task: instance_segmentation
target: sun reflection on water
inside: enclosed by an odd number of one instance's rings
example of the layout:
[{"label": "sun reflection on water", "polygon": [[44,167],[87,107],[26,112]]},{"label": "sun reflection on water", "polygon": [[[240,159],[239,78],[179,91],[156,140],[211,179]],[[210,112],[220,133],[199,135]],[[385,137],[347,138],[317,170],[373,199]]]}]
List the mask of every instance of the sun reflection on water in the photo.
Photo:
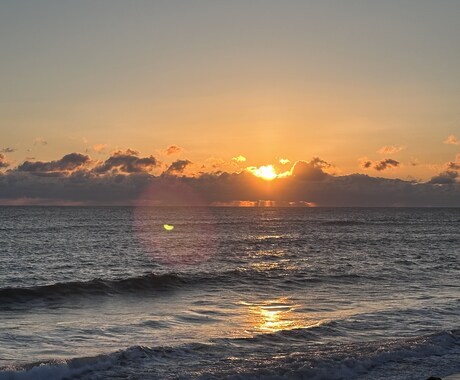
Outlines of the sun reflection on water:
[{"label": "sun reflection on water", "polygon": [[272,333],[284,330],[290,330],[300,328],[305,328],[314,326],[318,324],[317,320],[308,319],[305,314],[297,313],[295,310],[301,306],[293,303],[286,297],[254,303],[241,301],[240,304],[247,306],[249,311],[248,318],[251,327],[249,332],[260,333]]}]

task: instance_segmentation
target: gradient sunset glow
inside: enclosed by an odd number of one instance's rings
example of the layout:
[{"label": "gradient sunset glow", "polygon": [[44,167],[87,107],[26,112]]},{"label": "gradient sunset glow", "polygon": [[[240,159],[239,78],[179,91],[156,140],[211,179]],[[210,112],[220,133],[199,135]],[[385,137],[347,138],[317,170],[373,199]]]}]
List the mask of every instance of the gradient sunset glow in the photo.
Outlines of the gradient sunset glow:
[{"label": "gradient sunset glow", "polygon": [[[210,202],[258,202],[261,196],[284,202],[304,201],[322,205],[344,204],[342,195],[333,194],[336,182],[340,182],[353,205],[361,199],[370,204],[401,205],[458,204],[460,157],[459,77],[452,74],[460,64],[457,40],[459,5],[451,2],[440,7],[431,2],[410,0],[401,4],[352,1],[348,3],[254,1],[250,2],[154,2],[142,5],[142,11],[121,0],[61,6],[53,0],[46,0],[36,4],[11,3],[2,7],[0,24],[9,33],[2,33],[3,51],[0,74],[5,91],[0,94],[2,133],[0,143],[0,204],[44,203],[69,204],[110,202],[131,204],[150,182],[175,178],[192,184]],[[96,195],[108,182],[117,195],[112,200]],[[379,199],[365,194],[385,189],[391,199]],[[317,194],[302,193],[302,189],[322,188]],[[255,186],[248,174],[267,183]],[[260,188],[270,184],[270,194],[261,194]],[[315,186],[299,185],[300,181],[313,181]],[[438,199],[446,191],[448,202]],[[75,195],[77,181],[82,191]]]}]

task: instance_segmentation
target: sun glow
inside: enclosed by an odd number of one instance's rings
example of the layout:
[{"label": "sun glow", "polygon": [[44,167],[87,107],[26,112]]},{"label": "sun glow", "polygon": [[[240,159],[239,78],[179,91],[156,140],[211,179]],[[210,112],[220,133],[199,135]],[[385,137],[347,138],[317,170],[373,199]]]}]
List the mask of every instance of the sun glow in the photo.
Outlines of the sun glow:
[{"label": "sun glow", "polygon": [[259,168],[255,167],[251,167],[247,168],[251,173],[257,177],[261,178],[268,181],[275,179],[278,175],[276,172],[274,167],[270,164],[271,165],[261,166]]},{"label": "sun glow", "polygon": [[273,180],[277,178],[282,178],[290,176],[292,174],[291,171],[287,171],[279,173],[278,174],[275,168],[272,164],[268,164],[270,165],[266,165],[258,167],[252,166],[245,169],[255,176],[264,180],[269,181]]}]

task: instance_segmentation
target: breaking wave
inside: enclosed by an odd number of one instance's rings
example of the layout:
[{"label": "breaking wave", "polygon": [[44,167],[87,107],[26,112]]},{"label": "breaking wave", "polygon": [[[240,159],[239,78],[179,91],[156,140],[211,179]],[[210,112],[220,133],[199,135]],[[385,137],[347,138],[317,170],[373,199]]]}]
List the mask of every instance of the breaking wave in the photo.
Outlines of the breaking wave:
[{"label": "breaking wave", "polygon": [[[80,379],[124,378],[165,379],[172,378],[195,379],[281,379],[304,378],[320,380],[341,379],[352,379],[371,372],[374,379],[388,378],[387,367],[396,361],[407,361],[416,365],[412,370],[413,378],[418,378],[417,374],[423,378],[432,373],[450,374],[460,370],[460,362],[451,359],[460,357],[460,330],[451,330],[413,338],[394,340],[386,340],[360,343],[313,346],[304,338],[303,347],[298,345],[290,352],[281,352],[276,344],[265,346],[260,356],[254,356],[254,344],[260,344],[261,337],[229,340],[207,344],[196,343],[173,347],[153,347],[135,346],[109,354],[58,361],[42,362],[0,369],[0,380],[54,380],[76,377]],[[300,329],[290,332],[305,338],[304,332]],[[434,358],[439,367],[433,367],[430,358]],[[395,378],[407,378],[407,373]],[[282,340],[284,332],[277,333]],[[423,362],[430,362],[427,366],[423,367]]]}]

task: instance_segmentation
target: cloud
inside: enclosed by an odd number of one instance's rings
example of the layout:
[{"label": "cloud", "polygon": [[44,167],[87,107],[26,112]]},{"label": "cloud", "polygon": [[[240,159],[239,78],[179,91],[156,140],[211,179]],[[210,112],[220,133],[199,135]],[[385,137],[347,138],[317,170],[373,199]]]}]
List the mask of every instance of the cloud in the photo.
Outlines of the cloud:
[{"label": "cloud", "polygon": [[[263,165],[259,167],[251,166],[246,168],[247,171],[258,177],[262,178],[266,180],[272,180],[280,176],[279,172],[278,174],[273,166],[274,165]],[[288,173],[287,171],[286,175],[290,175],[289,171]]]},{"label": "cloud", "polygon": [[451,185],[456,183],[457,181],[456,180],[459,176],[458,171],[450,170],[448,170],[443,172],[436,176],[432,177],[430,181],[428,183],[432,184],[445,185]]},{"label": "cloud", "polygon": [[64,156],[58,160],[45,162],[41,161],[26,161],[19,165],[15,170],[22,172],[26,172],[39,174],[44,173],[58,173],[72,171],[81,167],[89,163],[91,160],[89,156],[78,153],[71,153]]},{"label": "cloud", "polygon": [[203,172],[210,172],[214,173],[219,172],[232,172],[241,171],[240,165],[236,162],[232,160],[226,160],[219,158],[214,157],[210,157],[205,159],[203,163],[200,167]]},{"label": "cloud", "polygon": [[188,165],[192,164],[192,162],[188,160],[177,160],[171,164],[165,172],[165,174],[170,175],[182,173]]},{"label": "cloud", "polygon": [[413,157],[411,157],[410,165],[412,166],[416,166],[419,165],[419,160],[417,158]]},{"label": "cloud", "polygon": [[181,153],[183,150],[182,148],[174,145],[172,145],[165,149],[165,154],[169,156],[172,155]]},{"label": "cloud", "polygon": [[92,146],[93,151],[97,152],[98,153],[103,153],[108,146],[107,144],[106,144],[99,143]]},{"label": "cloud", "polygon": [[398,167],[400,163],[397,161],[393,159],[384,159],[386,160],[382,160],[374,164],[374,166],[375,170],[380,171],[387,170],[385,169],[391,168]]},{"label": "cloud", "polygon": [[323,171],[323,168],[331,166],[330,164],[318,158],[314,158],[309,162],[301,161],[297,161],[294,165],[291,170],[291,175],[295,178],[300,180],[315,181],[321,181],[327,178],[329,175]]},{"label": "cloud", "polygon": [[247,161],[246,157],[245,157],[241,155],[234,157],[231,159],[236,162],[245,162]]},{"label": "cloud", "polygon": [[5,147],[5,148],[0,149],[0,153],[12,153],[16,151],[16,149],[14,148],[9,147]]},{"label": "cloud", "polygon": [[284,158],[280,158],[279,161],[280,164],[283,165],[289,164],[291,161],[288,159]]},{"label": "cloud", "polygon": [[373,164],[372,161],[371,161],[366,158],[362,158],[364,159],[360,159],[360,164],[362,168],[366,169],[371,168],[372,164]]},{"label": "cloud", "polygon": [[41,137],[37,137],[37,139],[36,137],[33,144],[36,145],[43,145],[43,146],[48,144],[48,143],[45,139]]},{"label": "cloud", "polygon": [[383,146],[376,152],[378,153],[386,155],[389,154],[393,154],[397,153],[401,151],[406,147],[402,146]]},{"label": "cloud", "polygon": [[92,172],[100,174],[111,172],[116,173],[143,173],[148,172],[156,168],[159,164],[155,157],[151,156],[141,158],[138,151],[132,149],[128,149],[125,151],[116,151],[106,160],[101,164],[95,167]]},{"label": "cloud", "polygon": [[450,170],[460,170],[460,163],[454,162],[449,162],[447,165],[447,169]]},{"label": "cloud", "polygon": [[360,166],[365,169],[369,169],[372,168],[378,171],[384,171],[384,170],[398,167],[400,164],[400,162],[390,158],[378,161],[372,161],[366,158],[361,158],[360,161]]},{"label": "cloud", "polygon": [[329,163],[323,160],[318,157],[313,157],[311,161],[310,160],[310,164],[316,167],[321,168],[323,169],[332,167],[332,164]]},{"label": "cloud", "polygon": [[376,178],[360,174],[337,176],[326,175],[321,181],[309,179],[300,180],[294,176],[275,179],[269,183],[246,172],[238,173],[204,174],[197,177],[156,176],[146,173],[91,175],[89,171],[81,170],[64,177],[36,176],[26,172],[10,171],[0,175],[0,203],[22,199],[28,199],[29,203],[44,204],[69,204],[77,202],[84,204],[103,204],[204,205],[235,205],[241,204],[263,206],[302,203],[323,206],[460,206],[460,184],[452,180],[434,180],[429,183],[419,183],[394,179]]},{"label": "cloud", "polygon": [[443,143],[445,144],[456,145],[460,145],[460,140],[455,137],[454,135],[450,135]]},{"label": "cloud", "polygon": [[[323,169],[329,165],[326,161],[316,158],[309,162],[299,161],[292,167],[290,176],[276,178],[268,182],[245,171],[238,173],[204,173],[195,176],[153,175],[151,169],[158,162],[151,156],[141,158],[135,150],[114,152],[105,162],[96,163],[87,156],[77,153],[68,154],[58,160],[46,162],[25,162],[0,174],[0,204],[71,204],[130,205],[143,204],[275,206],[299,206],[303,205],[334,206],[460,206],[460,187],[458,171],[450,170],[441,173],[426,183],[396,179],[378,178],[360,174],[338,176],[325,173]],[[182,173],[191,162],[187,160],[179,160],[172,163],[168,169],[170,174]]]},{"label": "cloud", "polygon": [[10,165],[5,156],[1,153],[0,154],[0,169],[3,168],[5,168],[9,166]]}]

